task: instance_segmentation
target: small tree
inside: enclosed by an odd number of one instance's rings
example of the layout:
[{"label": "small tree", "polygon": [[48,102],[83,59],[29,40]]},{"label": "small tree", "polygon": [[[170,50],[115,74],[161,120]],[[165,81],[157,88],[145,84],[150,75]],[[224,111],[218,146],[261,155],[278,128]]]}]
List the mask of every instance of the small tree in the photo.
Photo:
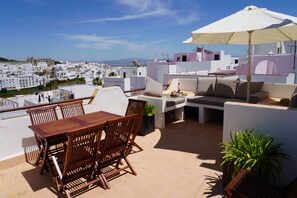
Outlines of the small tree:
[{"label": "small tree", "polygon": [[110,72],[108,76],[111,77],[116,76],[115,72],[111,72],[111,74]]},{"label": "small tree", "polygon": [[97,78],[94,79],[93,82],[94,85],[102,85],[102,79],[101,79],[97,77]]},{"label": "small tree", "polygon": [[37,86],[38,90],[42,91],[43,89],[44,91],[44,86],[43,85],[39,85]]},{"label": "small tree", "polygon": [[6,94],[8,90],[6,89],[8,88],[2,88],[0,91],[0,93]]}]

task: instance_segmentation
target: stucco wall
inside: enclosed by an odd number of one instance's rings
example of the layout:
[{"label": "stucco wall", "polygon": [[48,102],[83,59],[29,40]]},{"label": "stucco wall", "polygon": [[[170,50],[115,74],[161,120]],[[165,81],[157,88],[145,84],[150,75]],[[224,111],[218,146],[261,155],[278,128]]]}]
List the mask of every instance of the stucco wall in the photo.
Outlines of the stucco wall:
[{"label": "stucco wall", "polygon": [[[251,59],[251,74],[254,74],[261,71],[262,75],[264,71],[262,71],[263,69],[266,70],[266,74],[285,74],[294,73],[293,65],[294,61],[294,55],[292,54],[286,54],[284,55],[278,55],[270,56],[266,55],[260,56],[252,56]],[[247,72],[247,64],[239,65],[236,69],[236,73],[241,74],[246,74]],[[264,67],[260,69],[255,69],[258,67]],[[266,69],[264,68],[266,64]]]},{"label": "stucco wall", "polygon": [[297,175],[297,146],[296,142],[297,138],[297,124],[296,120],[297,114],[297,110],[290,110],[284,107],[264,105],[245,104],[243,103],[227,102],[224,106],[224,116],[223,137],[223,141],[228,141],[230,138],[230,131],[236,131],[248,129],[254,129],[254,131],[258,131],[261,133],[267,133],[272,135],[277,143],[282,143],[284,151],[292,156],[292,161],[282,161],[281,183],[285,184],[289,184]]},{"label": "stucco wall", "polygon": [[[254,74],[251,76],[252,81],[258,82],[262,81],[272,83],[279,83],[290,84],[294,84],[295,74],[291,73],[293,74],[281,75],[270,75]],[[246,74],[241,74],[239,75],[238,75],[240,79],[246,79]]]}]

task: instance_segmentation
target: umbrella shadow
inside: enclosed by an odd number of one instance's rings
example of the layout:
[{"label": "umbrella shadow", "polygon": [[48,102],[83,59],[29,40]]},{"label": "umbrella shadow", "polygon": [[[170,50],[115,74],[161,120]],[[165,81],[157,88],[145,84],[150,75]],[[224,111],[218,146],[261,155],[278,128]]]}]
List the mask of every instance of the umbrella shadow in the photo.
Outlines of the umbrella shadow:
[{"label": "umbrella shadow", "polygon": [[214,160],[215,164],[211,163],[204,162],[199,166],[219,171],[223,171],[220,165],[221,157],[219,144],[222,142],[222,131],[223,131],[221,122],[212,122],[203,124],[199,124],[197,120],[193,120],[189,118],[182,122],[177,122],[173,124],[167,124],[165,128],[160,130],[161,136],[154,148],[171,150],[192,153],[197,154],[197,158],[204,160]]}]

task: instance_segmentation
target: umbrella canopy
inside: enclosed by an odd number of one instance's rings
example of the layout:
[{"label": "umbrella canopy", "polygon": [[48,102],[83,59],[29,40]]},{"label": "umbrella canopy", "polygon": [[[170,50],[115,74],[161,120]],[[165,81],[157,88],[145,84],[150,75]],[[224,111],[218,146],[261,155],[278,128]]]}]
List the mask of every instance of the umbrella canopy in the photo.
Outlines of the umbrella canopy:
[{"label": "umbrella canopy", "polygon": [[280,41],[293,40],[297,40],[297,17],[287,15],[271,11],[264,8],[258,8],[254,6],[248,6],[242,10],[220,20],[203,27],[192,32],[192,37],[183,42],[185,43],[200,44],[248,44],[249,31],[253,31],[251,44],[260,44],[276,42]]},{"label": "umbrella canopy", "polygon": [[251,78],[250,73],[250,65],[251,45],[268,43],[291,40],[297,40],[297,17],[287,15],[271,11],[264,8],[258,8],[254,6],[247,6],[246,8],[220,20],[203,27],[192,32],[192,37],[182,43],[195,44],[246,44],[249,46],[248,53],[248,72],[247,76],[248,84],[247,97],[249,101],[249,82]]}]

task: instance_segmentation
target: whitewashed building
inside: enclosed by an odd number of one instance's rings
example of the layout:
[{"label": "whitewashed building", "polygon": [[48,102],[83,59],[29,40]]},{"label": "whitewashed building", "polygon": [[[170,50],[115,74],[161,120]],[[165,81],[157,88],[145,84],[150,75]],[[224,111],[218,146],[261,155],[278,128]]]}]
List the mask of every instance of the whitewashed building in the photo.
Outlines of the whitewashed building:
[{"label": "whitewashed building", "polygon": [[182,74],[202,71],[217,72],[224,70],[232,70],[238,66],[238,58],[232,58],[231,55],[226,55],[223,51],[213,52],[206,50],[203,48],[197,48],[196,52],[184,53],[175,53],[173,60],[161,61],[152,61],[148,63],[147,68],[147,75],[155,80],[164,84],[165,83],[163,79],[163,75],[169,74],[173,74],[182,73]]}]

